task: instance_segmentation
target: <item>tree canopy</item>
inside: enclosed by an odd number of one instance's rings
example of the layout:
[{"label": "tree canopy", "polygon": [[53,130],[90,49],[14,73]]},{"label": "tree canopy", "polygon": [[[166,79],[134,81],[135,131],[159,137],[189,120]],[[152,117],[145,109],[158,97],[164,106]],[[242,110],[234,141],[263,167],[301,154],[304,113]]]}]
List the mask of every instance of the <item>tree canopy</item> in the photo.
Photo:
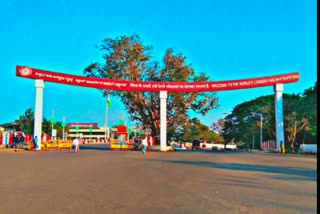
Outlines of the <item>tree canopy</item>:
[{"label": "tree canopy", "polygon": [[[17,131],[22,131],[27,134],[33,134],[34,128],[34,112],[32,108],[29,108],[25,110],[25,112],[21,115],[20,115],[18,120],[17,120],[19,125]],[[53,128],[57,130],[57,136],[63,137],[62,136],[63,129],[62,124],[62,122],[56,122],[53,125],[52,122],[51,121],[45,118],[43,118],[42,125],[42,132],[43,132],[47,134],[51,134],[52,130],[52,124],[53,126]],[[65,127],[65,131],[68,131],[68,127]]]},{"label": "tree canopy", "polygon": [[[263,141],[274,140],[276,136],[274,104],[274,95],[269,95],[267,96],[262,96],[250,101],[239,104],[233,109],[232,113],[226,116],[225,121],[225,125],[223,131],[223,136],[225,140],[229,141],[233,139],[238,142],[251,142],[254,135],[258,140],[260,137],[261,115],[263,119]],[[308,143],[316,143],[317,115],[316,105],[317,83],[314,86],[306,90],[301,94],[283,94],[284,106],[284,118],[285,140],[288,145],[292,147],[296,141],[300,141],[300,143],[305,143],[308,138]]]},{"label": "tree canopy", "polygon": [[[173,49],[167,49],[161,63],[153,60],[151,54],[152,47],[145,45],[137,35],[103,39],[101,46],[97,46],[102,52],[103,63],[95,62],[85,68],[84,74],[89,77],[123,80],[165,82],[195,82],[208,81],[210,77],[203,73],[196,74],[191,65],[186,63],[186,57],[181,54],[176,54]],[[148,92],[102,90],[103,97],[110,95],[120,98],[124,105],[129,115],[131,120],[144,127],[152,130],[152,135],[159,136],[160,132],[160,99],[158,93]],[[168,133],[172,132],[190,123],[191,119],[189,115],[189,110],[205,115],[211,110],[215,108],[218,100],[214,92],[204,93],[169,93],[167,100],[167,127]]]}]

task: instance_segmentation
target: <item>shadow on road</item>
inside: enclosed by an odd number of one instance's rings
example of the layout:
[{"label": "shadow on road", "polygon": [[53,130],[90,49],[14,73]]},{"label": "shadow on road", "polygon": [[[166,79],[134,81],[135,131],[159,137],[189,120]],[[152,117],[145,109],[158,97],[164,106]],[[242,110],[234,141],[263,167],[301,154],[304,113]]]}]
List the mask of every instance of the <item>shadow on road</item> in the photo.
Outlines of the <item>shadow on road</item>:
[{"label": "shadow on road", "polygon": [[[273,179],[290,180],[298,180],[317,181],[317,170],[301,168],[289,167],[282,167],[270,166],[256,165],[228,163],[214,163],[202,161],[198,162],[189,161],[169,160],[158,160],[168,163],[179,164],[196,165],[206,167],[214,168],[218,169],[233,170],[249,171],[256,172],[273,173],[281,175],[282,176],[273,175],[272,177]],[[298,176],[296,177],[291,177],[293,176]],[[285,177],[282,175],[286,175]]]},{"label": "shadow on road", "polygon": [[107,145],[90,145],[86,144],[84,145],[80,145],[80,150],[89,150],[104,151],[110,151],[110,147]]}]

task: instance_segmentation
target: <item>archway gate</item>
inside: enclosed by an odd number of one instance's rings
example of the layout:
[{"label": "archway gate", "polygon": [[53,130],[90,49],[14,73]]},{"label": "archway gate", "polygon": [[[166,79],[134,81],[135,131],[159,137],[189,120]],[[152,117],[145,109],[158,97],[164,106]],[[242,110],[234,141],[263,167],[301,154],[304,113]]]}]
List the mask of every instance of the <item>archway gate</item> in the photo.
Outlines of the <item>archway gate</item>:
[{"label": "archway gate", "polygon": [[[36,95],[34,130],[34,136],[41,136],[43,113],[43,95],[44,81],[86,87],[110,90],[140,91],[153,92],[159,92],[160,100],[160,151],[166,151],[167,133],[167,117],[166,119],[167,111],[166,107],[167,97],[167,93],[178,92],[201,92],[218,91],[244,89],[258,87],[273,86],[275,95],[275,112],[276,138],[277,150],[280,151],[280,141],[284,142],[283,104],[283,84],[298,82],[300,78],[299,72],[295,72],[286,74],[271,76],[238,80],[219,81],[211,82],[149,82],[137,81],[119,80],[96,78],[87,77],[61,73],[37,69],[24,66],[16,66],[16,75],[20,77],[35,79]],[[41,149],[39,145],[37,149]]]}]

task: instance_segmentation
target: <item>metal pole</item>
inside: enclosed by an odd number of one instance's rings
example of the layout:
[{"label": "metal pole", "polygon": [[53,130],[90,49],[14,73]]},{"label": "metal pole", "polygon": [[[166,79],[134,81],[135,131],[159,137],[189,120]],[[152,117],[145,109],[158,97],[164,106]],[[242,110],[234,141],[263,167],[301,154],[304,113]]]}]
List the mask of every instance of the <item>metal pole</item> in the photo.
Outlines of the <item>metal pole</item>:
[{"label": "metal pole", "polygon": [[253,134],[253,143],[252,150],[254,150],[254,146],[255,142],[254,144],[255,136]]},{"label": "metal pole", "polygon": [[[51,121],[52,126],[50,127],[52,128],[51,133],[51,140],[55,140],[53,138],[53,130],[54,126],[53,122],[54,121]],[[52,111],[52,120],[53,120],[54,116],[54,108]]]},{"label": "metal pole", "polygon": [[[62,140],[65,140],[65,126],[63,125],[63,133]],[[62,123],[64,124],[65,122],[65,116],[63,116],[63,122]]]},{"label": "metal pole", "polygon": [[262,150],[263,138],[263,118],[261,113],[260,115],[261,126],[260,129],[260,147]]}]

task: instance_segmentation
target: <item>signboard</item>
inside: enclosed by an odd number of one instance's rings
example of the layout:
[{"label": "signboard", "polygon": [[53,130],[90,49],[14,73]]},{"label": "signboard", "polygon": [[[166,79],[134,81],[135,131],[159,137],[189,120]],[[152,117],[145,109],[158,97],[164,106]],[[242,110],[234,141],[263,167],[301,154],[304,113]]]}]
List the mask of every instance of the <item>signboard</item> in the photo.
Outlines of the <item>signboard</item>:
[{"label": "signboard", "polygon": [[98,123],[67,123],[67,126],[70,128],[74,128],[78,127],[85,128],[91,128],[89,127],[94,128],[98,128]]},{"label": "signboard", "polygon": [[57,134],[57,129],[52,129],[52,136],[51,136],[53,139],[56,138]]},{"label": "signboard", "polygon": [[258,87],[271,86],[277,83],[287,83],[298,82],[300,78],[299,72],[296,72],[287,74],[263,77],[259,78],[254,78],[239,80],[234,80],[210,82],[152,82],[136,81],[118,80],[99,78],[95,78],[73,75],[54,72],[37,69],[24,66],[16,66],[16,75],[21,77],[41,80],[63,84],[102,89],[111,90],[136,91],[141,91],[158,92],[162,91],[173,92],[194,92],[217,91],[231,90],[251,88]]}]

